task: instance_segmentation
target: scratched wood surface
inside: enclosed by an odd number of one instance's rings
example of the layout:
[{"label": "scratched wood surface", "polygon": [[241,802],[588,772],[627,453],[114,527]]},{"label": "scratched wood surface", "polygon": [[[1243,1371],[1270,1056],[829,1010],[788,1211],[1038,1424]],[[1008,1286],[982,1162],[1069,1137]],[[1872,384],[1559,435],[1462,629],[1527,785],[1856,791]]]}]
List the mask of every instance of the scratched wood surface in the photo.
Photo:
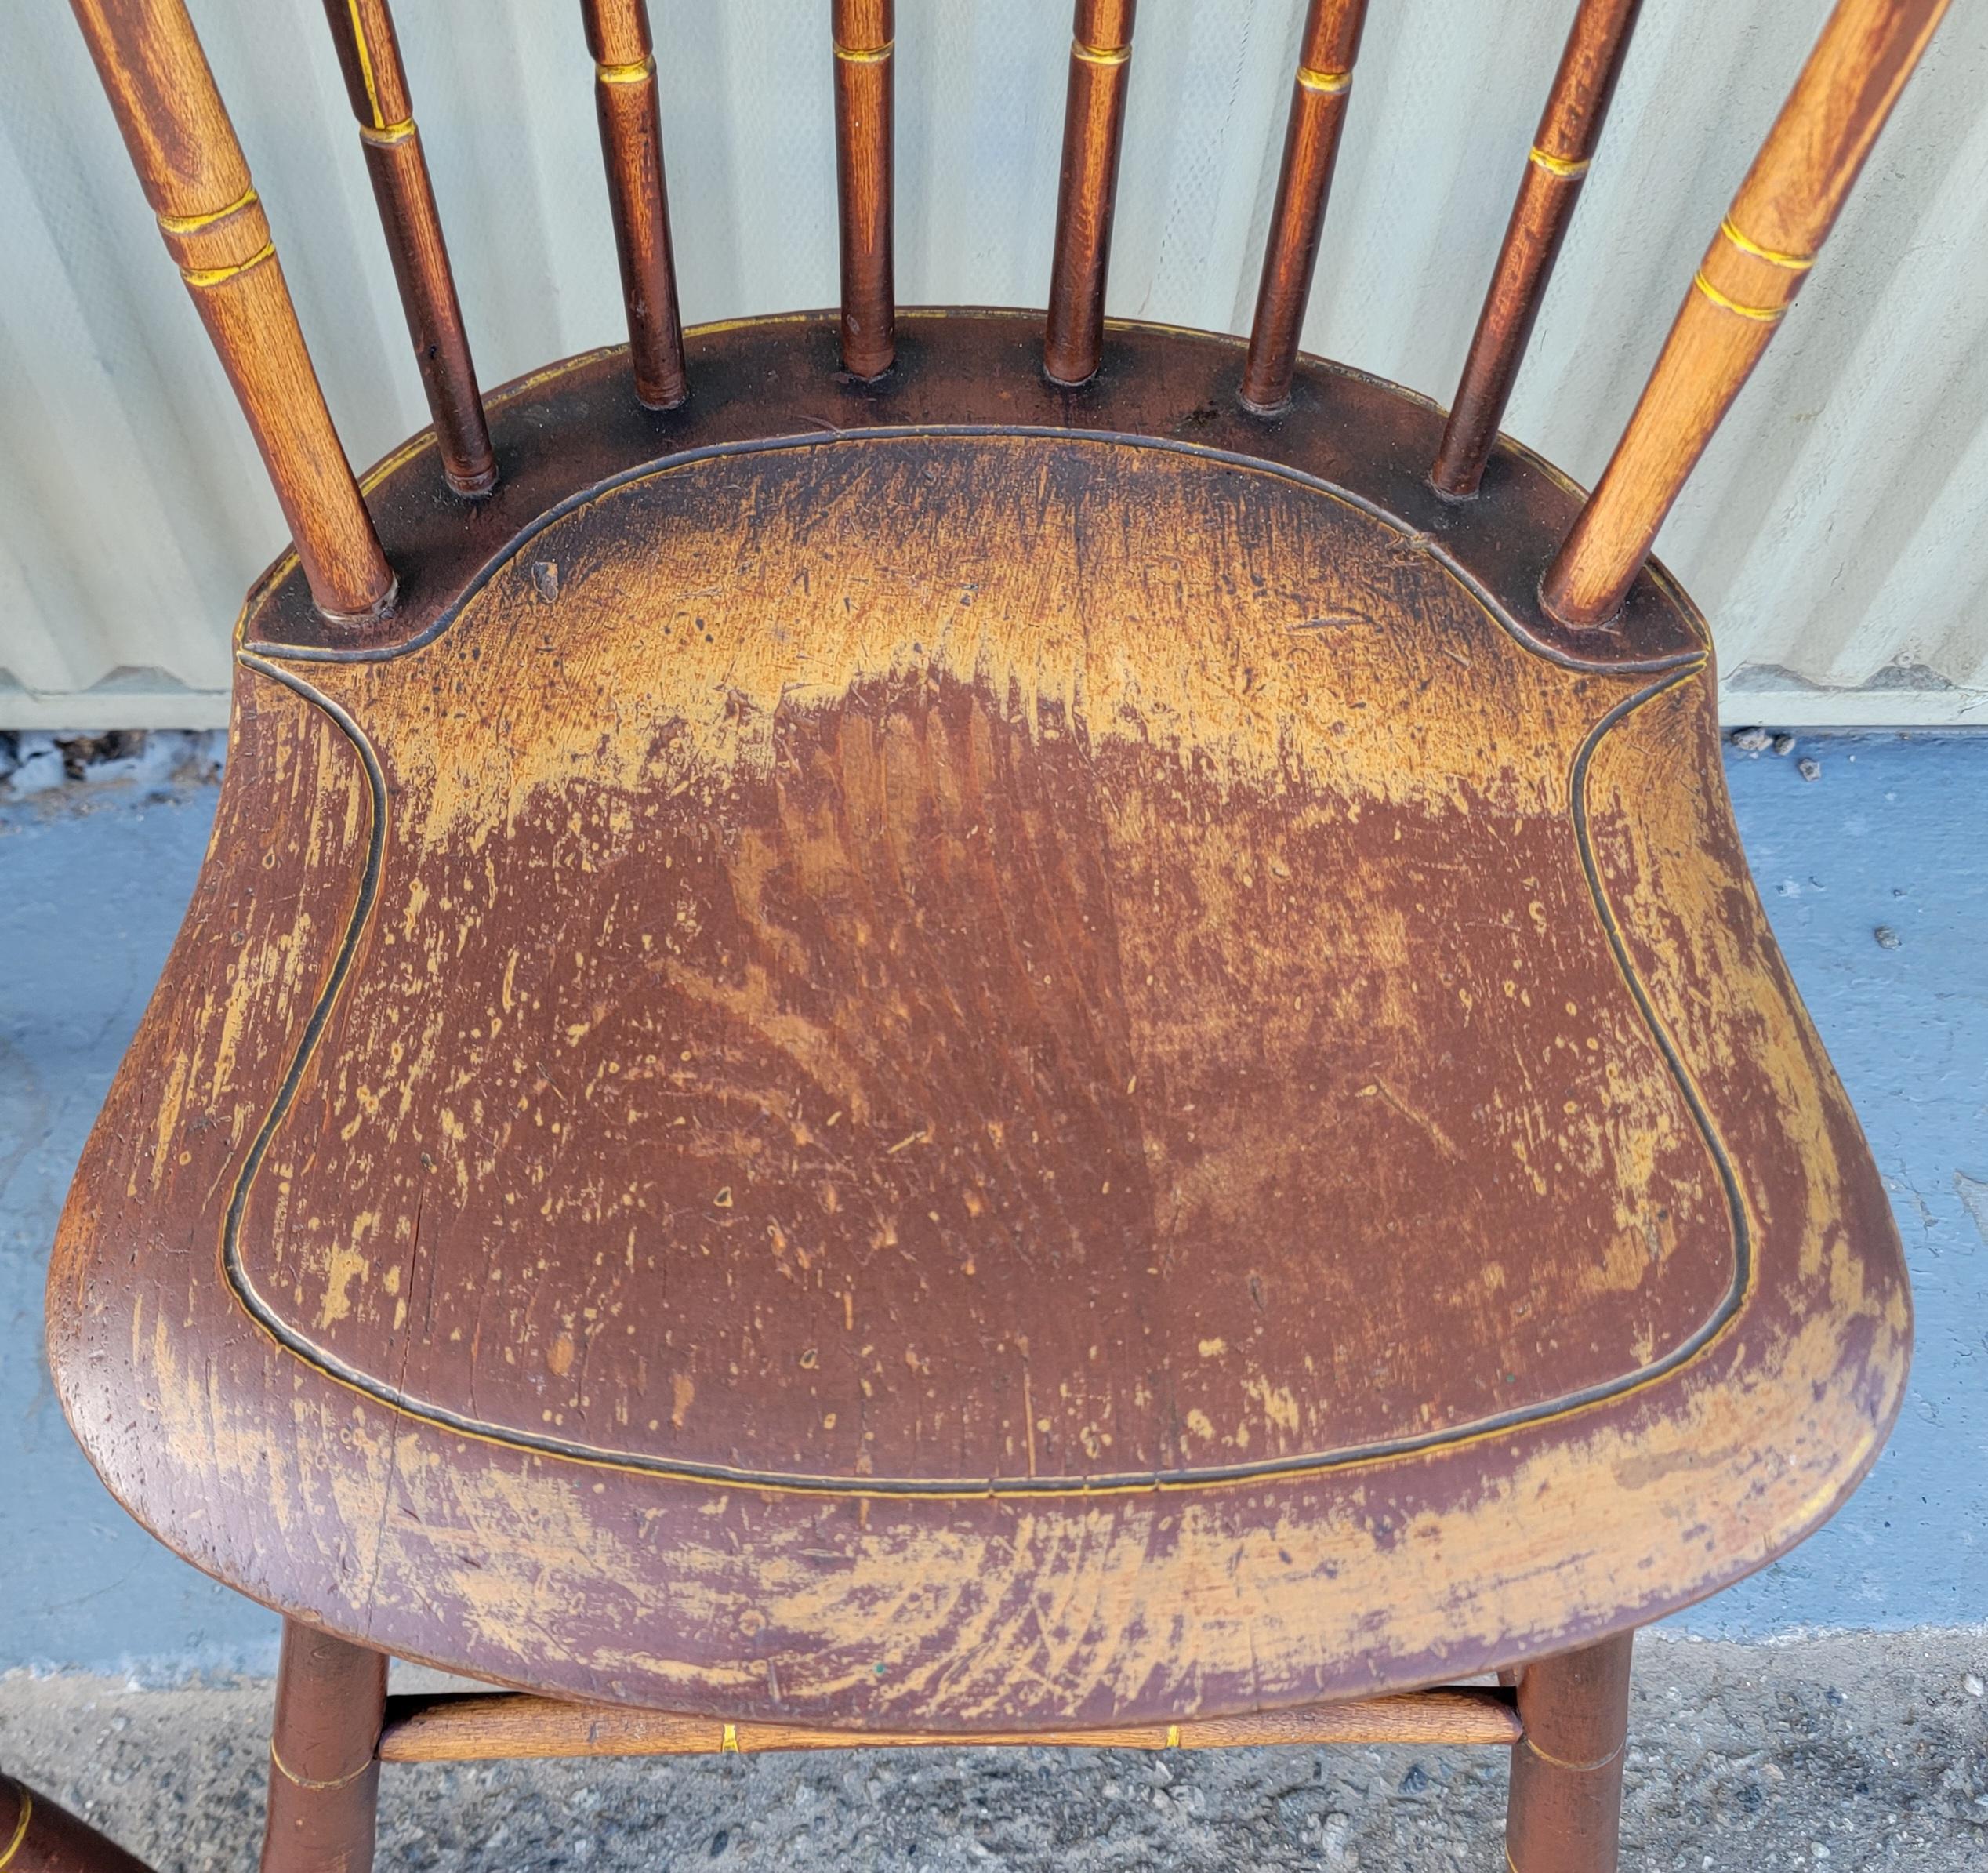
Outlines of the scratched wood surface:
[{"label": "scratched wood surface", "polygon": [[341,1634],[503,1682],[727,1720],[944,1730],[1170,1722],[1398,1690],[1552,1652],[1647,1621],[1762,1563],[1823,1519],[1868,1466],[1899,1404],[1910,1324],[1895,1234],[1859,1133],[1769,936],[1725,810],[1703,624],[1654,568],[1606,632],[1566,632],[1540,612],[1536,587],[1579,495],[1546,466],[1500,446],[1473,503],[1445,503],[1424,482],[1441,416],[1377,380],[1304,360],[1280,422],[1236,411],[1240,343],[1112,325],[1080,410],[1041,375],[1039,324],[1021,314],[902,314],[887,379],[840,379],[833,315],[687,334],[692,397],[661,413],[627,396],[626,352],[575,359],[488,399],[499,483],[475,508],[449,498],[418,441],[367,481],[404,603],[368,643],[332,649],[288,561],[250,596],[215,858],[78,1175],[51,1277],[51,1353],[65,1407],[106,1480],[163,1539],[243,1590]]}]

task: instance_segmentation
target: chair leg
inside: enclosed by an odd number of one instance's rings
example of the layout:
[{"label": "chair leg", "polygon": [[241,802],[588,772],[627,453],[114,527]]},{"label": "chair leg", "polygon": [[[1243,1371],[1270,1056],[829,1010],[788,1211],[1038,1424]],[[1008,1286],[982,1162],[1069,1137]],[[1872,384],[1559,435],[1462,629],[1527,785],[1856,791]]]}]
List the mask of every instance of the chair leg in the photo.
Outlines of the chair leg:
[{"label": "chair leg", "polygon": [[1626,1738],[1633,1634],[1624,1634],[1584,1649],[1529,1664],[1518,1679],[1518,1703],[1526,1735],[1514,1748],[1507,1829],[1507,1857],[1511,1873],[1617,1873],[1623,1748]]},{"label": "chair leg", "polygon": [[145,1864],[45,1796],[3,1773],[0,1773],[0,1868],[9,1873],[151,1873]]},{"label": "chair leg", "polygon": [[379,1764],[375,1751],[383,1719],[388,1661],[383,1654],[285,1621],[272,1736],[268,1816],[261,1863],[263,1873],[369,1873],[373,1862]]}]

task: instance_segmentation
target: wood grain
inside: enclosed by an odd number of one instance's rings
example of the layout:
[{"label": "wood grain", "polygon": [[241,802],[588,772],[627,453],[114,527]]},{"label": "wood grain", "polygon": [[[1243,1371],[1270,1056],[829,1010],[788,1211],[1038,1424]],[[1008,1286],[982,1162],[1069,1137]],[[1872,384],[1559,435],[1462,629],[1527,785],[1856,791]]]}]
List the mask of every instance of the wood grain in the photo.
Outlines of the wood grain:
[{"label": "wood grain", "polygon": [[1703,623],[1653,571],[1608,634],[1564,631],[1538,609],[1536,576],[1580,497],[1522,452],[1469,504],[1428,488],[1441,419],[1418,399],[1308,359],[1277,425],[1235,408],[1240,343],[1118,325],[1113,367],[1077,401],[1044,381],[1026,315],[901,314],[898,369],[872,384],[836,376],[834,315],[730,325],[690,340],[701,395],[665,416],[626,397],[619,353],[556,368],[488,400],[504,478],[473,523],[410,448],[372,495],[410,588],[397,629],[356,652],[328,642],[289,564],[252,596],[213,862],[78,1175],[50,1279],[51,1367],[84,1445],[118,1495],[180,1549],[249,1592],[370,1646],[564,1696],[739,1722],[950,1735],[1187,1722],[1374,1695],[1581,1646],[1714,1588],[1799,1539],[1856,1482],[1896,1410],[1910,1323],[1895,1234],[1870,1157],[1772,946],[1725,809]]},{"label": "wood grain", "polygon": [[1066,387],[1083,384],[1097,372],[1102,354],[1105,291],[1129,74],[1135,0],[1077,0],[1065,123],[1065,133],[1043,350],[1043,368],[1050,381]]},{"label": "wood grain", "polygon": [[667,202],[657,78],[647,0],[580,0],[588,43],[596,64],[596,103],[628,325],[630,356],[638,400],[650,409],[673,409],[688,395]]},{"label": "wood grain", "polygon": [[0,1868],[5,1873],[150,1873],[144,1864],[42,1793],[0,1773]]},{"label": "wood grain", "polygon": [[891,0],[835,0],[833,17],[841,290],[841,351],[843,368],[860,379],[877,377],[890,367],[894,354],[894,288],[892,230],[894,9]]},{"label": "wood grain", "polygon": [[1432,485],[1449,498],[1467,499],[1476,492],[1576,203],[1591,164],[1632,34],[1642,0],[1581,0],[1532,148],[1431,475]]},{"label": "wood grain", "polygon": [[347,87],[423,383],[436,429],[444,475],[452,489],[465,496],[482,495],[495,483],[496,470],[466,329],[387,0],[325,0],[326,14]]},{"label": "wood grain", "polygon": [[1634,1635],[1624,1634],[1584,1650],[1536,1662],[1526,1668],[1518,1686],[1518,1704],[1525,1733],[1515,1742],[1507,1831],[1507,1864],[1511,1873],[1616,1873]]},{"label": "wood grain", "polygon": [[1064,1746],[1162,1750],[1268,1745],[1510,1745],[1523,1734],[1511,1693],[1462,1686],[1254,1716],[1068,1731],[1047,1730],[967,1735],[918,1732],[850,1732],[774,1723],[733,1723],[515,1694],[461,1693],[390,1699],[379,1752],[383,1762],[472,1761],[535,1758],[697,1755],[878,1748]]},{"label": "wood grain", "polygon": [[1288,402],[1366,6],[1366,0],[1310,0],[1293,87],[1285,146],[1240,395],[1246,407],[1265,414],[1279,412]]},{"label": "wood grain", "polygon": [[1809,59],[1705,256],[1622,439],[1593,495],[1545,575],[1542,591],[1547,609],[1572,626],[1597,627],[1613,619],[1678,494],[1805,280],[1888,114],[1945,9],[1947,0],[1838,0]]},{"label": "wood grain", "polygon": [[154,215],[239,400],[281,506],[317,608],[336,625],[350,629],[373,623],[392,608],[395,586],[322,396],[244,158],[182,0],[72,0],[72,5]]}]

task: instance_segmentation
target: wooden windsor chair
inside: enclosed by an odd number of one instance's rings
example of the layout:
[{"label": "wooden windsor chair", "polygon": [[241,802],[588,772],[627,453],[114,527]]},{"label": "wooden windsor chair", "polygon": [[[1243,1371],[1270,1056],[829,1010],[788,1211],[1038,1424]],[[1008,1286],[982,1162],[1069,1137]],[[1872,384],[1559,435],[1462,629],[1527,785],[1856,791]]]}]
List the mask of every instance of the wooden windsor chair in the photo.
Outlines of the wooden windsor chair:
[{"label": "wooden windsor chair", "polygon": [[[1727,811],[1706,626],[1647,551],[1685,476],[1789,306],[1943,4],[1841,0],[1703,262],[1616,456],[1591,497],[1496,430],[1629,36],[1635,0],[1581,0],[1452,412],[1297,348],[1365,7],[1311,0],[1256,318],[1248,343],[1103,318],[1133,4],[1079,0],[1047,314],[894,306],[889,0],[834,0],[841,309],[684,332],[677,314],[651,38],[642,0],[583,0],[630,339],[479,396],[385,0],[327,0],[435,422],[355,485],[317,390],[263,216],[180,0],[73,0],[154,209],[261,445],[296,543],[251,592],[238,630],[232,747],[212,848],[180,938],[78,1171],[50,1279],[50,1356],[68,1414],[110,1488],[179,1552],[285,1614],[266,1866],[364,1868],[380,1761],[963,1742],[1199,1745],[1388,1739],[1514,1747],[1508,1852],[1518,1873],[1613,1867],[1632,1629],[1757,1569],[1823,1521],[1872,1462],[1900,1401],[1910,1321],[1899,1243],[1865,1144],[1767,930]],[[390,1700],[390,1654],[522,1690]]]}]

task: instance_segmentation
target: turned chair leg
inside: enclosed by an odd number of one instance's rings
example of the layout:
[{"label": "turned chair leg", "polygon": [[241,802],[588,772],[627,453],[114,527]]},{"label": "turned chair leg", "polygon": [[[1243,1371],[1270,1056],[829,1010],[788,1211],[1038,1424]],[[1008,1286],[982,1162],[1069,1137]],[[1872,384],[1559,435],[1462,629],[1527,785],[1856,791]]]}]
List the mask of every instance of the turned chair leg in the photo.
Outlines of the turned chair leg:
[{"label": "turned chair leg", "polygon": [[388,1661],[383,1654],[285,1621],[272,1732],[268,1814],[261,1864],[263,1873],[369,1873],[373,1862],[379,1764],[375,1752],[383,1719]]},{"label": "turned chair leg", "polygon": [[1617,1873],[1623,1748],[1626,1739],[1633,1632],[1525,1667],[1518,1682],[1518,1702],[1525,1737],[1514,1747],[1507,1831],[1507,1857],[1511,1873]]}]

